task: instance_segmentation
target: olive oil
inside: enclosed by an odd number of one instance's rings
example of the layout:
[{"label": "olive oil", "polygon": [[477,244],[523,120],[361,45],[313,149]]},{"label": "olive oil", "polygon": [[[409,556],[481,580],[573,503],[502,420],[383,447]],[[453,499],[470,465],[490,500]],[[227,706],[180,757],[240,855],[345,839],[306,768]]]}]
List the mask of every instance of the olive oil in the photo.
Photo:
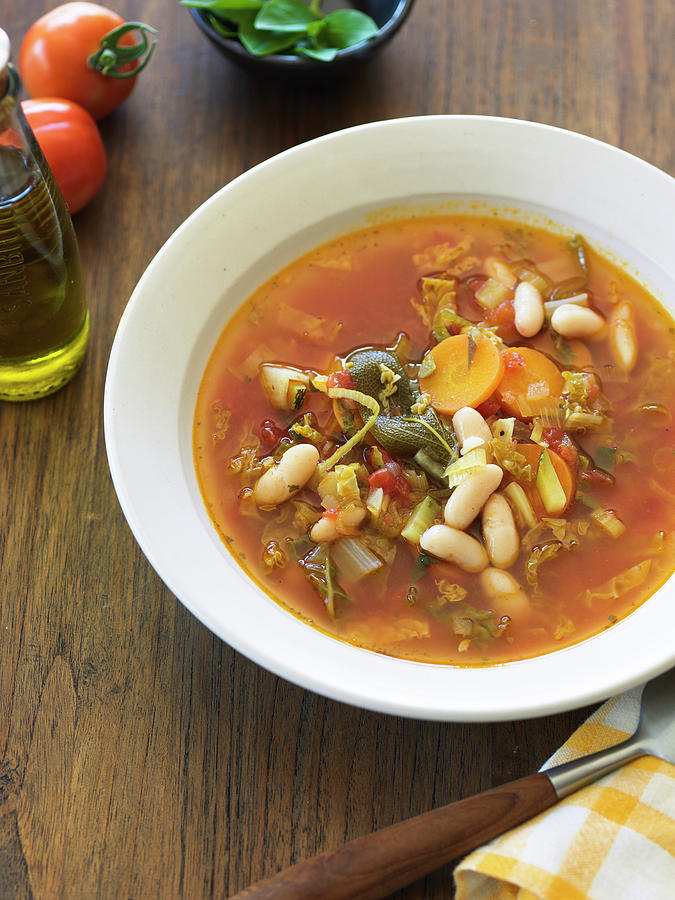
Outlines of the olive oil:
[{"label": "olive oil", "polygon": [[79,256],[74,230],[65,203],[13,93],[13,71],[10,64],[5,70],[5,93],[0,79],[0,399],[17,401],[38,398],[58,390],[72,378],[83,360],[88,340],[89,318],[83,290]]},{"label": "olive oil", "polygon": [[69,381],[81,363],[87,345],[88,317],[83,292],[78,254],[72,225],[60,194],[50,188],[51,174],[46,178],[32,167],[17,148],[0,147],[0,399],[20,400],[43,396],[56,390]]}]

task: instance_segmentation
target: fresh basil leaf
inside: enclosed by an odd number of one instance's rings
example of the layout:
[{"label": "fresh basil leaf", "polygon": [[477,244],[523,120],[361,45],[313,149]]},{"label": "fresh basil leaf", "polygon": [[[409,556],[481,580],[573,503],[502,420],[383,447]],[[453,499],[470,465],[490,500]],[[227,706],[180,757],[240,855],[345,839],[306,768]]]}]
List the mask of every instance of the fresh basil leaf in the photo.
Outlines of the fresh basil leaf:
[{"label": "fresh basil leaf", "polygon": [[209,10],[215,12],[252,10],[257,11],[261,9],[263,5],[263,0],[181,0],[181,5],[191,7]]},{"label": "fresh basil leaf", "polygon": [[245,10],[229,10],[220,12],[206,11],[211,21],[220,21],[222,28],[233,28],[238,29],[235,36],[239,39],[242,28],[252,28],[255,17],[258,11],[254,9],[249,9]]},{"label": "fresh basil leaf", "polygon": [[374,36],[378,30],[377,26],[371,17],[360,11],[349,9],[340,9],[325,16],[323,21],[326,27],[326,43],[339,49],[344,49],[366,40]]},{"label": "fresh basil leaf", "polygon": [[299,45],[295,50],[296,54],[305,58],[314,59],[325,62],[329,62],[333,60],[337,54],[338,50],[333,47],[312,47]]},{"label": "fresh basil leaf", "polygon": [[253,21],[245,23],[241,23],[239,29],[239,38],[242,44],[249,53],[256,56],[261,56],[278,53],[291,48],[304,36],[304,32],[279,32],[265,31],[257,29]]},{"label": "fresh basil leaf", "polygon": [[238,38],[238,30],[235,23],[229,23],[209,11],[205,11],[205,16],[207,19],[210,26],[220,35],[227,38]]},{"label": "fresh basil leaf", "polygon": [[309,23],[316,21],[317,17],[302,0],[267,0],[257,15],[255,22],[256,28],[267,31],[288,32],[304,31]]}]

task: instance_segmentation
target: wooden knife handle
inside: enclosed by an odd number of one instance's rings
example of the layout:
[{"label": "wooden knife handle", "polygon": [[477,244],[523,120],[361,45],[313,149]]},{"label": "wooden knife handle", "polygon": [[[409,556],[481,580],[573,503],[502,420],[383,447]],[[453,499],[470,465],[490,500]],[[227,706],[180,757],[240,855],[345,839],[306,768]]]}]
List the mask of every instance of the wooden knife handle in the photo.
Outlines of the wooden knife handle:
[{"label": "wooden knife handle", "polygon": [[374,900],[384,897],[532,817],[555,803],[557,798],[549,778],[544,774],[532,775],[421,815],[357,839],[335,850],[301,862],[236,894],[231,900],[345,900],[351,898]]}]

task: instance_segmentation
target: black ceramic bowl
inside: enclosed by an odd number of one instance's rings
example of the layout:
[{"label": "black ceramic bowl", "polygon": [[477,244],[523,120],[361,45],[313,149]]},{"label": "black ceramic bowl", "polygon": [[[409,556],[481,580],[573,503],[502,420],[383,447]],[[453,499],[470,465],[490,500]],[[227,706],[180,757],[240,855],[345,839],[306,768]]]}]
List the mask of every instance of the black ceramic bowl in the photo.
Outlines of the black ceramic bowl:
[{"label": "black ceramic bowl", "polygon": [[198,27],[225,57],[250,71],[268,75],[313,80],[318,77],[325,78],[346,74],[355,67],[368,60],[385,44],[391,39],[405,21],[413,6],[415,0],[345,0],[345,2],[331,4],[334,8],[342,6],[357,9],[372,17],[379,29],[374,37],[346,49],[340,50],[331,62],[322,62],[293,55],[277,54],[258,56],[250,54],[237,40],[224,37],[213,29],[203,10],[190,6],[189,11]]}]

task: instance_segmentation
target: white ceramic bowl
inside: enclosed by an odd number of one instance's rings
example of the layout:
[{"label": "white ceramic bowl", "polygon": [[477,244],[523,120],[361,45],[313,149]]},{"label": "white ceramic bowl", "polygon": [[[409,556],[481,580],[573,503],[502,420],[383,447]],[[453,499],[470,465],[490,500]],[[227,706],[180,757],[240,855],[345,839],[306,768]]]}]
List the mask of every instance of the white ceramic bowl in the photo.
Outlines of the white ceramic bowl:
[{"label": "white ceramic bowl", "polygon": [[110,357],[105,396],[105,432],[110,469],[123,511],[145,555],[173,593],[212,631],[255,662],[303,687],[345,702],[383,712],[428,719],[482,721],[538,716],[591,703],[641,682],[675,664],[675,590],[672,581],[628,617],[605,632],[572,647],[533,659],[482,668],[445,667],[390,658],[344,644],[308,627],[260,591],[232,559],[206,514],[196,481],[191,446],[194,405],[204,367],[218,335],[231,313],[258,285],[291,260],[345,230],[364,225],[370,212],[394,206],[397,212],[465,205],[480,196],[517,218],[553,220],[578,230],[621,260],[665,303],[675,299],[675,180],[641,160],[587,137],[525,121],[444,115],[379,122],[328,135],[282,153],[232,181],[198,209],[167,241],[138,283],[122,318]]}]

